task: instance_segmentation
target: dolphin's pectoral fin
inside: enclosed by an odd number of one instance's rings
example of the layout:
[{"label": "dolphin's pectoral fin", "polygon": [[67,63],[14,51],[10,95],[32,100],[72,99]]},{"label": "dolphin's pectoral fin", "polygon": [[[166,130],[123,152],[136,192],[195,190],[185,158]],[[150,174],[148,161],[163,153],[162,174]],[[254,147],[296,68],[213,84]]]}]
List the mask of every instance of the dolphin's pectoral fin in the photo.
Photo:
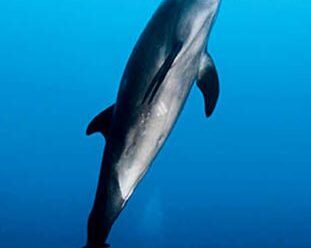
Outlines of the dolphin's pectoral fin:
[{"label": "dolphin's pectoral fin", "polygon": [[161,67],[154,77],[152,81],[145,94],[144,98],[142,102],[143,104],[147,102],[148,104],[152,103],[153,100],[156,94],[164,80],[171,67],[180,51],[181,51],[183,44],[182,42],[177,42],[170,54],[169,54]]},{"label": "dolphin's pectoral fin", "polygon": [[85,134],[90,135],[95,133],[98,132],[102,133],[105,138],[107,138],[109,131],[112,118],[114,110],[115,105],[112,105],[95,117],[90,123]]},{"label": "dolphin's pectoral fin", "polygon": [[220,90],[219,83],[219,79],[217,71],[214,63],[212,59],[209,54],[208,55],[207,53],[203,55],[200,67],[197,84],[201,91],[204,97],[205,103],[205,112],[207,117],[211,116],[216,106],[219,95]]}]

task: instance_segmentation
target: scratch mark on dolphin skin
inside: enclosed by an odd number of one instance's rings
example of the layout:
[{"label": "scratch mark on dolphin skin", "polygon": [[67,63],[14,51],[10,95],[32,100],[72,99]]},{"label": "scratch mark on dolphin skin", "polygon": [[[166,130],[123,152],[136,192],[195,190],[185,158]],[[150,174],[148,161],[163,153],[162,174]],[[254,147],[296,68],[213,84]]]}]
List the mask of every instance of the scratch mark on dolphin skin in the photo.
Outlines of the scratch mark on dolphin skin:
[{"label": "scratch mark on dolphin skin", "polygon": [[163,116],[167,114],[168,110],[165,104],[161,101],[160,102],[158,108],[157,117],[159,117]]},{"label": "scratch mark on dolphin skin", "polygon": [[165,135],[163,133],[159,138],[157,142],[157,146],[160,147],[163,143],[165,139]]},{"label": "scratch mark on dolphin skin", "polygon": [[133,142],[126,150],[125,155],[128,156],[132,154],[133,154],[134,151],[136,146],[136,142]]}]

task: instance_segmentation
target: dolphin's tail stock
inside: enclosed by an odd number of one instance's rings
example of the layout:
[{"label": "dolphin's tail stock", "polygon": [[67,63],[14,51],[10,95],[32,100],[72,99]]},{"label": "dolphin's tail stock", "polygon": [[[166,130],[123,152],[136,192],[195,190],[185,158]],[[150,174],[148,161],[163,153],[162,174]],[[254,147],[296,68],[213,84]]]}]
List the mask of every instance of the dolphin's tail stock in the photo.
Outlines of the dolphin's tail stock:
[{"label": "dolphin's tail stock", "polygon": [[111,246],[106,243],[113,224],[118,217],[125,205],[125,201],[122,196],[118,181],[111,170],[111,161],[109,158],[110,153],[105,150],[105,154],[103,159],[101,171],[95,199],[93,207],[89,216],[88,221],[87,244],[85,248],[106,248]]}]

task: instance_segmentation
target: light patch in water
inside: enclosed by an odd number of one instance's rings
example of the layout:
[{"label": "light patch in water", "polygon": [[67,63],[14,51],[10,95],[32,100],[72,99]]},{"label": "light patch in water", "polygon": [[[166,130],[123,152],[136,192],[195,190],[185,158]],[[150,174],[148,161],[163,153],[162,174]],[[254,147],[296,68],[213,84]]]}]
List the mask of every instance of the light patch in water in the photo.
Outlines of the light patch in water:
[{"label": "light patch in water", "polygon": [[144,237],[148,237],[148,238],[152,239],[155,237],[160,237],[163,232],[164,224],[164,220],[163,201],[159,190],[154,190],[156,191],[151,193],[149,198],[146,201],[140,213],[140,220],[138,223],[139,227],[140,225],[140,230],[143,230],[143,233]]}]

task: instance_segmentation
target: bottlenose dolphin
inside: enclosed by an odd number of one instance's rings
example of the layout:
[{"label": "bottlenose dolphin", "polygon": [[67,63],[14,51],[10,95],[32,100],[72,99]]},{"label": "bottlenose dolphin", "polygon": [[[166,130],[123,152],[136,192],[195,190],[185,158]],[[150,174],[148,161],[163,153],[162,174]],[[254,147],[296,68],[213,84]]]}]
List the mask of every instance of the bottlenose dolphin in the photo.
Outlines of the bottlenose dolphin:
[{"label": "bottlenose dolphin", "polygon": [[86,247],[91,248],[109,247],[106,241],[112,226],[146,172],[170,133],[181,111],[195,81],[201,90],[205,99],[205,112],[208,117],[213,113],[219,94],[219,81],[214,63],[207,51],[207,41],[219,7],[220,0],[165,0],[154,15],[141,36],[134,49],[126,67],[121,83],[116,103],[111,106],[95,117],[86,130],[88,135],[98,132],[102,133],[106,139],[106,143],[94,205],[90,214],[88,224],[88,239]]}]

